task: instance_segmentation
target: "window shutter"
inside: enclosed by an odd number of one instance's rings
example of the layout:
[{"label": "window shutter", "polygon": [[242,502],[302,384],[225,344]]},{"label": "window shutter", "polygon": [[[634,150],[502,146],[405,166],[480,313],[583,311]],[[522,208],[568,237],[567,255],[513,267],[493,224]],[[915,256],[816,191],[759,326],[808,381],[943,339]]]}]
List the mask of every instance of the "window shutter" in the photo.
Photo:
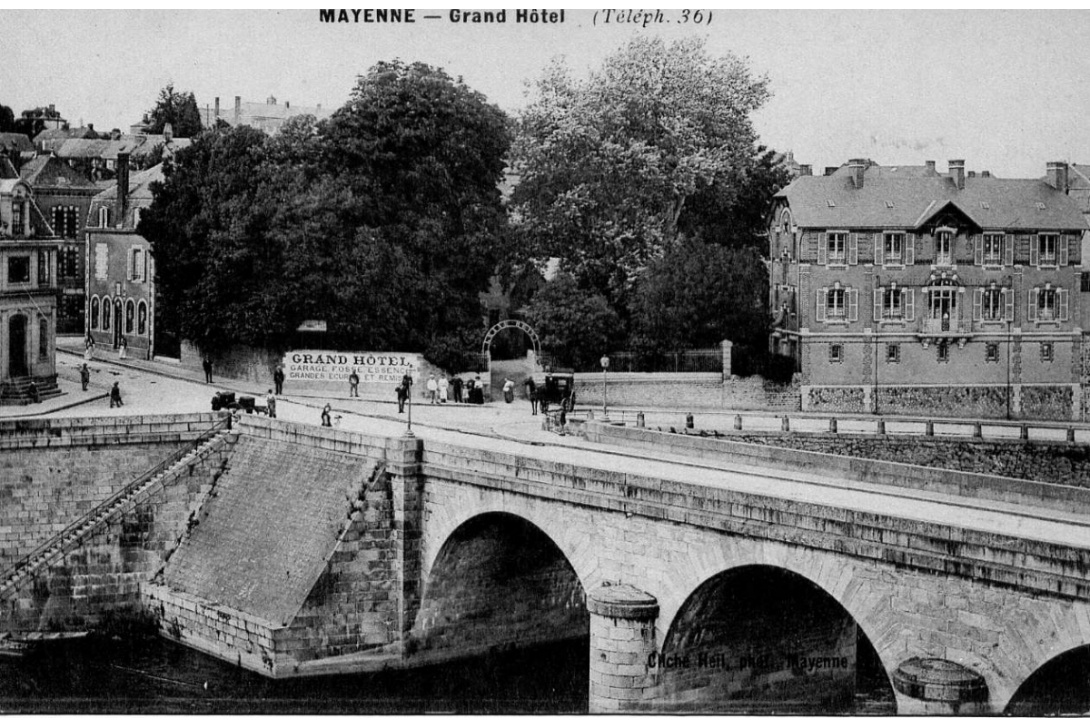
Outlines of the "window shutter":
[{"label": "window shutter", "polygon": [[1029,248],[1030,266],[1039,266],[1039,238],[1035,236],[1030,236],[1029,241]]},{"label": "window shutter", "polygon": [[858,248],[862,235],[858,234],[853,234],[849,236],[848,264],[853,265],[858,264]]},{"label": "window shutter", "polygon": [[883,239],[881,234],[874,234],[874,260],[876,265],[884,265],[884,248]]},{"label": "window shutter", "polygon": [[1004,234],[1002,238],[1001,245],[1003,257],[1003,264],[1006,266],[1013,266],[1013,261],[1014,243],[1013,236]]},{"label": "window shutter", "polygon": [[1069,316],[1069,305],[1068,290],[1064,289],[1058,289],[1057,293],[1059,309],[1059,321],[1066,321]]},{"label": "window shutter", "polygon": [[973,319],[980,322],[983,318],[982,311],[982,303],[983,289],[978,288],[973,290]]},{"label": "window shutter", "polygon": [[816,312],[816,320],[823,323],[826,319],[826,314],[827,288],[822,288],[817,291]]},{"label": "window shutter", "polygon": [[882,320],[882,313],[883,301],[885,289],[883,288],[874,288],[873,305],[873,318],[876,323]]},{"label": "window shutter", "polygon": [[1059,265],[1064,266],[1068,265],[1069,258],[1070,236],[1061,234],[1056,237],[1057,238]]},{"label": "window shutter", "polygon": [[858,320],[858,289],[853,288],[847,290],[848,302],[848,317],[849,321],[853,322]]},{"label": "window shutter", "polygon": [[1027,295],[1027,320],[1034,323],[1037,319],[1037,305],[1039,289],[1034,287]]},{"label": "window shutter", "polygon": [[965,297],[964,290],[960,289],[956,292],[957,320],[962,322],[967,316],[969,312],[966,308],[964,301]]},{"label": "window shutter", "polygon": [[904,255],[904,260],[906,265],[912,265],[915,261],[915,252],[916,236],[914,232],[910,234],[906,235]]},{"label": "window shutter", "polygon": [[902,291],[905,320],[909,321],[914,321],[914,289],[910,288]]},{"label": "window shutter", "polygon": [[983,237],[979,235],[973,235],[973,246],[974,264],[981,267],[984,263],[984,250]]},{"label": "window shutter", "polygon": [[828,233],[822,233],[819,235],[818,244],[817,257],[818,265],[827,265],[828,261]]},{"label": "window shutter", "polygon": [[1003,291],[1004,313],[1004,318],[1009,322],[1013,323],[1014,317],[1014,302],[1015,296],[1013,290]]}]

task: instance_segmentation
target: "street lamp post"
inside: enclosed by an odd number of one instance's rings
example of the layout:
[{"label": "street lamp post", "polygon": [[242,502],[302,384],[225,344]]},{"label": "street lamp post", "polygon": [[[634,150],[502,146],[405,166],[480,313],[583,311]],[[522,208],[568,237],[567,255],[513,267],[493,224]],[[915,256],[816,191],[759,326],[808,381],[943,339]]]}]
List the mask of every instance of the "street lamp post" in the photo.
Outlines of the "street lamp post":
[{"label": "street lamp post", "polygon": [[607,405],[608,393],[608,386],[607,371],[609,366],[610,360],[608,356],[602,356],[600,360],[600,364],[603,370],[603,408],[602,421],[608,421]]}]

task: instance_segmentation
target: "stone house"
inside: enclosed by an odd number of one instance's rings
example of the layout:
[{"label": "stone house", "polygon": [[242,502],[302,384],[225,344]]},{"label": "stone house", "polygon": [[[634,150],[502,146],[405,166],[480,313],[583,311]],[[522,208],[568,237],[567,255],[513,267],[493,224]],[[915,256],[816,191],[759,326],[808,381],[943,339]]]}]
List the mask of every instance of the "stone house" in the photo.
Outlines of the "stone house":
[{"label": "stone house", "polygon": [[235,96],[233,109],[221,108],[219,97],[216,97],[214,107],[201,110],[202,128],[215,128],[219,121],[223,121],[233,127],[248,126],[261,130],[271,135],[277,133],[282,125],[289,119],[295,116],[306,114],[312,115],[319,121],[331,116],[334,109],[323,109],[320,103],[316,107],[292,106],[289,100],[282,104],[273,96],[269,96],[265,103],[243,101],[240,96]]},{"label": "stone house", "polygon": [[943,174],[930,161],[921,166],[885,166],[857,158],[818,177],[802,175],[775,195],[770,221],[770,306],[774,318],[771,350],[794,358],[801,376],[802,409],[817,410],[1070,420],[1084,417],[1084,382],[1080,364],[1082,340],[1080,286],[1081,240],[1088,226],[1077,202],[1067,193],[1069,172],[1067,163],[1048,163],[1046,179],[999,179],[986,172],[967,172],[963,160],[952,160]]},{"label": "stone house", "polygon": [[150,243],[136,232],[142,210],[152,203],[151,183],[163,180],[162,165],[130,175],[128,160],[123,152],[118,158],[118,177],[116,185],[98,194],[92,201],[87,222],[86,305],[86,328],[100,347],[118,348],[124,335],[129,357],[150,359],[153,355],[155,339],[155,272]]},{"label": "stone house", "polygon": [[58,241],[35,201],[32,187],[19,177],[8,174],[0,180],[0,404],[25,403],[31,399],[30,386],[34,384],[43,398],[60,394],[56,384],[55,351],[55,332],[57,293],[56,265]]},{"label": "stone house", "polygon": [[58,309],[57,316],[57,331],[61,334],[83,334],[85,314],[84,264],[86,248],[85,225],[92,198],[102,190],[89,179],[52,153],[37,157],[19,167],[19,174],[33,189],[36,202],[56,235],[62,239],[57,258]]}]

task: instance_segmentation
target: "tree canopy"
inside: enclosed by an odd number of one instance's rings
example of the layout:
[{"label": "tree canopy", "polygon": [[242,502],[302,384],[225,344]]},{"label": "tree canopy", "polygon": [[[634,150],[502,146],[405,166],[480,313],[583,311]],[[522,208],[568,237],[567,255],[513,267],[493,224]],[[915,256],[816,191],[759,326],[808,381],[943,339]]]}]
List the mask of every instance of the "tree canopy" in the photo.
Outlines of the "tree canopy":
[{"label": "tree canopy", "polygon": [[753,75],[744,61],[731,55],[717,58],[708,54],[701,39],[684,39],[668,45],[663,41],[639,36],[609,58],[585,81],[575,81],[563,63],[555,62],[537,84],[535,96],[522,114],[512,152],[512,164],[521,177],[512,197],[512,210],[522,242],[533,257],[556,256],[586,289],[603,294],[614,305],[623,306],[640,271],[676,241],[686,206],[695,195],[729,183],[730,177],[751,164],[755,136],[749,116],[768,98],[767,80]]},{"label": "tree canopy", "polygon": [[236,343],[284,350],[301,320],[319,318],[329,322],[326,346],[421,351],[438,363],[456,367],[469,339],[484,333],[477,296],[494,270],[506,230],[498,187],[509,142],[507,116],[464,83],[424,64],[380,63],[359,79],[348,103],[321,124],[305,117],[285,124],[284,132],[272,138],[250,128],[207,131],[171,162],[139,229],[153,243],[165,305],[176,311],[179,334],[214,352]]},{"label": "tree canopy", "polygon": [[194,94],[190,92],[176,92],[172,82],[161,90],[154,108],[148,112],[149,133],[162,134],[166,124],[171,123],[173,135],[179,138],[189,138],[197,136],[202,129],[200,113]]}]

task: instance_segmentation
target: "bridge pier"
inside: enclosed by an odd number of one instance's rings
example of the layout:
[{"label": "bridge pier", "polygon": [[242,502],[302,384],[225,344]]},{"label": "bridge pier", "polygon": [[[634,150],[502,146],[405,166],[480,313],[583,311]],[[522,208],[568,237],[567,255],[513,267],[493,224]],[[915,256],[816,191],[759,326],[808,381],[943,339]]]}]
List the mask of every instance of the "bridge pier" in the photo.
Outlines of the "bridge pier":
[{"label": "bridge pier", "polygon": [[945,659],[912,657],[902,664],[894,671],[892,680],[897,698],[899,715],[964,715],[989,714],[988,689],[984,678],[970,668]]},{"label": "bridge pier", "polygon": [[655,623],[659,610],[657,598],[626,584],[602,586],[588,595],[587,603],[590,614],[590,660],[589,711],[593,714],[622,713],[642,710],[653,695],[657,682],[658,671],[652,663],[656,652]]}]

